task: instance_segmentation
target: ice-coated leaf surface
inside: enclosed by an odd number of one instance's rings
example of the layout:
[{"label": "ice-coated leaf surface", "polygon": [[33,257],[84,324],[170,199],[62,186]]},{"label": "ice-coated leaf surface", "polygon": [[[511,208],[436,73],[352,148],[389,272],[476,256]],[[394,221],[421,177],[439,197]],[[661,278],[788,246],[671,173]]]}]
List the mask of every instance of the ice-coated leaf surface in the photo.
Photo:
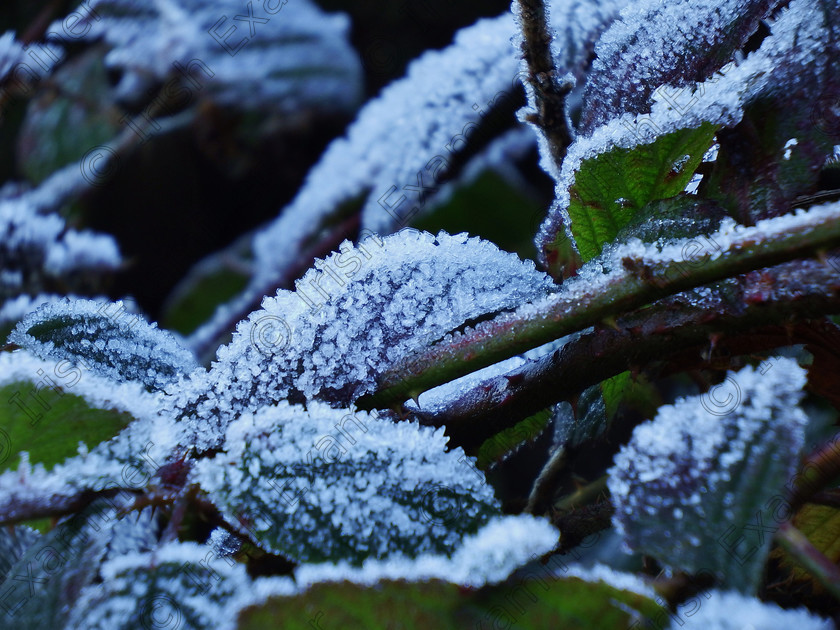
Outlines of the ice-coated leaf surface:
[{"label": "ice-coated leaf surface", "polygon": [[628,547],[653,556],[667,566],[692,572],[708,572],[718,577],[729,588],[749,593],[755,591],[772,539],[763,529],[756,535],[756,516],[770,528],[776,526],[773,496],[783,502],[780,492],[794,473],[804,441],[804,429],[808,419],[798,406],[807,374],[792,359],[780,358],[764,371],[748,367],[727,376],[725,381],[702,394],[660,408],[654,420],[637,426],[629,443],[616,455],[608,484],[616,509],[613,521]]},{"label": "ice-coated leaf surface", "polygon": [[322,403],[310,402],[306,408],[282,402],[253,414],[245,413],[228,428],[223,453],[196,462],[192,477],[231,523],[240,527],[264,548],[300,562],[348,561],[360,565],[365,559],[453,553],[466,535],[474,533],[500,510],[492,489],[460,447],[447,453],[444,432],[409,422],[393,423],[362,412],[334,409]]},{"label": "ice-coated leaf surface", "polygon": [[619,149],[629,149],[653,143],[663,136],[684,130],[698,128],[705,123],[720,127],[734,127],[743,119],[745,107],[758,101],[798,90],[806,84],[813,93],[814,77],[830,76],[827,68],[836,54],[832,46],[826,46],[824,42],[835,40],[834,32],[827,26],[824,7],[805,0],[794,0],[770,25],[771,34],[761,44],[760,48],[741,62],[728,64],[706,81],[675,91],[665,85],[654,90],[649,113],[635,113],[624,112],[576,139],[569,148],[557,181],[555,201],[536,238],[537,249],[544,264],[551,264],[553,245],[564,230],[574,243],[572,220],[570,213],[574,185],[586,160]]},{"label": "ice-coated leaf surface", "polygon": [[782,628],[795,628],[799,630],[830,630],[835,626],[830,620],[821,618],[803,608],[782,609],[778,604],[764,602],[754,597],[748,597],[733,591],[712,590],[696,595],[677,607],[677,611],[673,614],[670,629],[675,630],[682,627],[701,628],[705,630],[776,630]]},{"label": "ice-coated leaf surface", "polygon": [[160,546],[143,553],[127,553],[104,562],[101,568],[102,584],[92,585],[83,590],[68,619],[67,627],[78,627],[93,630],[133,630],[139,628],[188,628],[198,630],[234,630],[234,616],[239,599],[247,594],[250,581],[243,565],[218,557],[210,546],[176,542]]},{"label": "ice-coated leaf surface", "polygon": [[240,323],[231,343],[221,349],[209,373],[201,370],[170,388],[178,415],[193,424],[198,448],[213,447],[220,439],[226,423],[237,414],[283,400],[300,402],[318,399],[343,407],[374,388],[377,375],[402,356],[438,340],[469,321],[495,312],[510,310],[547,294],[554,285],[547,276],[535,270],[533,263],[501,251],[485,240],[441,232],[436,236],[406,228],[389,238],[369,237],[354,247],[347,241],[298,281],[296,292],[279,290],[276,297],[263,300],[263,308]]},{"label": "ice-coated leaf surface", "polygon": [[70,361],[119,382],[135,381],[141,383],[149,390],[161,390],[195,368],[197,364],[191,352],[180,345],[171,333],[158,329],[156,324],[149,324],[139,316],[129,312],[122,301],[112,303],[92,300],[68,300],[58,303],[47,303],[25,317],[9,337],[9,341],[27,349],[39,357]]},{"label": "ice-coated leaf surface", "polygon": [[673,196],[683,190],[711,144],[716,130],[714,126],[705,123],[696,129],[685,129],[662,136],[651,144],[628,149],[618,148],[583,161],[571,189],[568,211],[571,221],[571,231],[584,263],[598,255],[605,244],[613,241],[623,228],[650,202]]},{"label": "ice-coated leaf surface", "polygon": [[[252,245],[257,261],[254,278],[241,301],[247,302],[259,297],[266,286],[277,286],[289,266],[300,257],[304,244],[315,235],[328,217],[342,209],[361,203],[363,235],[369,231],[385,235],[405,226],[415,217],[434,206],[446,193],[446,182],[457,173],[464,150],[494,139],[487,127],[504,122],[499,112],[516,105],[515,93],[520,85],[518,62],[510,40],[518,30],[510,13],[491,19],[484,19],[458,32],[452,45],[440,51],[429,51],[409,65],[407,76],[387,86],[380,95],[367,103],[343,137],[333,141],[309,175],[297,196],[268,227],[257,234]],[[581,78],[595,40],[627,0],[553,2],[553,23],[557,29],[555,51],[561,68]],[[219,333],[218,327],[226,322],[227,308],[219,308],[214,318],[191,338],[191,343],[199,344]],[[491,158],[497,163],[510,160],[502,151]]]},{"label": "ice-coated leaf surface", "polygon": [[705,80],[731,60],[774,5],[779,4],[778,0],[682,0],[665,3],[655,0],[646,0],[630,4],[622,10],[620,16],[600,38],[595,48],[596,57],[586,85],[580,131],[585,134],[623,113],[642,113],[649,110],[653,91],[662,85],[670,86],[676,93],[681,88]]},{"label": "ice-coated leaf surface", "polygon": [[69,517],[61,519],[50,532],[33,541],[19,559],[8,571],[5,583],[0,578],[0,588],[6,604],[0,613],[4,626],[23,629],[86,627],[77,625],[66,625],[69,611],[77,606],[84,589],[100,590],[103,585],[98,583],[100,565],[110,557],[147,551],[154,543],[154,524],[148,511],[126,517],[119,512],[131,498],[127,495],[118,495],[112,498],[99,500]]},{"label": "ice-coated leaf surface", "polygon": [[356,105],[361,95],[361,62],[348,42],[349,20],[344,14],[326,14],[308,0],[242,3],[236,0],[159,0],[155,2],[138,2],[134,0],[92,0],[86,40],[103,39],[112,47],[105,59],[107,67],[123,72],[117,91],[125,99],[140,98],[153,83],[177,80],[168,91],[168,108],[182,106],[198,94],[211,98],[221,104],[250,109],[268,108],[289,113],[306,106],[316,105],[329,110],[348,109]]}]

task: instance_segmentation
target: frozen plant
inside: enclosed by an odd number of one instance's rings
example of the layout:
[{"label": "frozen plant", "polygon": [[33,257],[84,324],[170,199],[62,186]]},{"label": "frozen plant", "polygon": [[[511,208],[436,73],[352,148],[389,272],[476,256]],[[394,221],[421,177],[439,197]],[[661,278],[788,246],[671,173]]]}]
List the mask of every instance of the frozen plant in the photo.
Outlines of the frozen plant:
[{"label": "frozen plant", "polygon": [[[840,4],[839,0],[514,1],[509,12],[461,28],[447,47],[422,53],[399,77],[365,102],[362,77],[375,78],[380,43],[356,23],[363,3],[347,3],[347,14],[328,14],[307,1],[85,0],[64,17],[47,8],[24,34],[0,35],[0,111],[17,138],[13,170],[33,180],[0,184],[0,560],[0,626],[20,628],[347,628],[582,627],[826,628],[835,623],[840,590],[840,439],[834,434],[840,374],[840,109]],[[191,225],[183,245],[219,243],[220,217],[244,222],[221,251],[173,255],[172,268],[189,270],[175,289],[164,285],[169,263],[155,260],[160,217],[173,232]],[[138,194],[156,202],[119,235],[107,229]],[[192,188],[181,183],[199,182],[204,207],[191,215]],[[133,265],[151,260],[159,276],[142,278]],[[268,190],[274,191],[272,216],[257,208]],[[53,60],[26,74],[39,50]],[[402,10],[428,10],[428,3],[406,3]],[[308,163],[304,145],[324,151]]]}]

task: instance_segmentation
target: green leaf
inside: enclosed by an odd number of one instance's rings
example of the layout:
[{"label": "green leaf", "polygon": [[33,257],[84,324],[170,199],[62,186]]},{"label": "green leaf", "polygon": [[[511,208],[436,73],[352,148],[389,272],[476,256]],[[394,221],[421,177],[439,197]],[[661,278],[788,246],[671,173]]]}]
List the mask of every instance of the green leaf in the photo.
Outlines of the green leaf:
[{"label": "green leaf", "polygon": [[553,574],[547,568],[537,567],[526,574],[497,585],[471,591],[454,584],[437,580],[414,582],[384,580],[368,587],[348,582],[316,583],[301,595],[269,598],[265,603],[247,608],[240,613],[237,630],[266,630],[275,628],[310,630],[314,627],[333,628],[363,628],[367,630],[420,629],[453,630],[510,627],[526,630],[543,630],[547,628],[628,628],[636,618],[667,618],[666,613],[647,597],[600,582]]},{"label": "green leaf", "polygon": [[[834,564],[840,563],[840,509],[824,505],[806,504],[796,514],[793,521],[793,525],[808,538],[812,545]],[[823,588],[810,572],[804,568],[781,547],[777,547],[773,552],[772,556],[781,560],[782,565],[789,570],[793,581],[809,583],[818,592],[823,592]]]},{"label": "green leaf", "polygon": [[492,170],[486,170],[473,181],[459,187],[448,200],[411,223],[414,227],[433,233],[443,230],[451,234],[465,232],[482,237],[494,243],[502,250],[516,252],[521,258],[535,258],[533,235],[536,228],[534,218],[537,213],[542,214],[543,208],[537,200],[511,185],[509,181]]},{"label": "green leaf", "polygon": [[225,263],[234,253],[226,249],[220,253],[200,262],[176,288],[166,302],[162,323],[165,327],[186,335],[193,332],[210,319],[217,307],[228,302],[247,286],[249,278],[245,273]]},{"label": "green leaf", "polygon": [[17,148],[20,165],[25,175],[36,183],[40,183],[59,168],[80,160],[95,147],[103,145],[116,136],[121,128],[119,121],[122,114],[115,106],[104,62],[105,47],[96,47],[69,61],[52,76],[50,86],[40,91],[38,96],[30,102],[18,139]]},{"label": "green leaf", "polygon": [[37,381],[22,381],[6,384],[0,390],[0,471],[17,469],[20,462],[20,451],[28,451],[30,464],[42,463],[47,469],[77,454],[79,441],[84,443],[89,450],[98,444],[116,435],[133,420],[129,413],[108,409],[93,408],[81,397],[67,392],[66,388],[60,387],[52,377],[46,375]]},{"label": "green leaf", "polygon": [[223,453],[196,462],[191,480],[204,490],[229,523],[240,528],[262,548],[300,562],[348,562],[359,565],[369,558],[381,559],[397,555],[414,558],[422,554],[452,554],[467,536],[475,533],[501,510],[491,488],[460,447],[447,451],[443,431],[406,422],[394,423],[360,412],[332,408],[313,401],[305,408],[283,402],[240,417],[229,427]]},{"label": "green leaf", "polygon": [[85,589],[74,606],[67,623],[68,628],[77,627],[116,630],[132,630],[140,628],[188,628],[197,630],[227,627],[224,622],[232,616],[237,597],[250,586],[243,566],[226,557],[219,557],[210,546],[175,542],[156,547],[152,552],[120,557],[104,562],[101,569],[103,584]]},{"label": "green leaf", "polygon": [[786,504],[781,493],[796,469],[808,419],[798,405],[806,379],[805,372],[793,359],[779,358],[764,372],[748,367],[727,376],[724,382],[704,393],[660,408],[655,420],[637,426],[630,441],[615,457],[615,465],[609,472],[608,484],[616,509],[613,521],[627,545],[633,550],[653,556],[666,566],[695,573],[711,573],[727,588],[750,594],[756,593],[780,512]]},{"label": "green leaf", "polygon": [[499,462],[508,454],[517,449],[525,442],[536,439],[547,427],[552,416],[553,408],[547,408],[527,418],[487,439],[479,448],[477,455],[477,467],[483,471],[493,464]]},{"label": "green leaf", "polygon": [[[713,140],[717,127],[708,122],[695,129],[684,129],[661,136],[655,142],[630,149],[616,148],[583,161],[570,190],[569,214],[571,218],[571,231],[585,263],[600,253],[604,245],[613,241],[619,233],[643,207],[653,201],[674,196],[682,192]],[[566,235],[558,234],[554,244],[560,244]]]},{"label": "green leaf", "polygon": [[9,337],[9,342],[17,344],[43,359],[66,360],[81,365],[118,382],[139,381],[150,391],[161,390],[195,368],[197,364],[191,352],[180,346],[171,334],[149,324],[136,314],[129,313],[122,302],[110,303],[91,300],[67,300],[46,304],[24,317]]},{"label": "green leaf", "polygon": [[[81,590],[95,579],[102,554],[110,536],[102,527],[114,524],[114,513],[107,509],[108,501],[100,501],[60,523],[50,532],[36,539],[2,577],[0,585],[0,595],[4,604],[0,616],[6,624],[12,621],[14,627],[22,630],[64,627],[68,609],[75,603]],[[4,529],[0,536],[8,536]]]}]

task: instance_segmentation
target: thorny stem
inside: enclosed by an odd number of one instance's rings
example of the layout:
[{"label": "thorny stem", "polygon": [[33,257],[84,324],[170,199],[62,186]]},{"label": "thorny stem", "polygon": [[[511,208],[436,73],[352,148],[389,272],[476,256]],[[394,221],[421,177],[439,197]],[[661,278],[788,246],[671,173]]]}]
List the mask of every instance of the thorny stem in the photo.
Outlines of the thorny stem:
[{"label": "thorny stem", "polygon": [[[791,300],[785,295],[761,301],[748,302],[742,294],[727,298],[721,291],[716,300],[697,305],[682,302],[680,296],[664,300],[646,309],[617,320],[614,328],[602,328],[567,343],[557,351],[502,375],[486,379],[452,400],[442,409],[414,412],[421,423],[437,427],[444,426],[453,443],[469,450],[491,436],[518,421],[633,367],[654,363],[676,370],[707,366],[715,359],[708,354],[711,338],[733,355],[746,355],[796,343],[815,345],[825,352],[840,352],[835,346],[825,348],[827,335],[807,319],[840,311],[840,274],[816,261],[808,261],[797,272],[806,275],[820,287],[820,292]],[[772,282],[792,282],[789,271],[798,263],[788,263],[761,273]],[[748,286],[749,278],[743,278],[742,286]]]},{"label": "thorny stem", "polygon": [[551,155],[558,170],[573,139],[573,134],[566,109],[566,97],[573,87],[573,83],[560,81],[551,52],[551,37],[548,24],[547,8],[543,0],[518,0],[520,21],[522,28],[523,39],[521,49],[528,66],[528,82],[533,91],[534,105],[537,111],[535,123],[540,127],[547,138]]},{"label": "thorny stem", "polygon": [[634,310],[668,296],[758,269],[817,254],[840,244],[840,210],[833,212],[824,212],[805,225],[781,226],[768,236],[754,230],[732,239],[717,257],[690,263],[676,260],[649,264],[644,260],[627,257],[622,261],[625,269],[602,283],[587,284],[580,276],[569,280],[552,296],[519,311],[477,325],[473,330],[406,358],[380,377],[378,392],[358,399],[357,406],[365,410],[393,407],[429,389],[626,312]]}]

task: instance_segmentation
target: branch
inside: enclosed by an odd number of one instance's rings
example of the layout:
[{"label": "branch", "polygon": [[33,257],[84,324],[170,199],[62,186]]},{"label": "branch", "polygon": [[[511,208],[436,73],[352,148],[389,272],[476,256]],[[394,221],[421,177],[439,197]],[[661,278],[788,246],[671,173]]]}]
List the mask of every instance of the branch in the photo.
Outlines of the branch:
[{"label": "branch", "polygon": [[[814,343],[820,336],[811,325],[794,323],[840,311],[840,272],[816,261],[798,261],[761,271],[763,281],[780,287],[763,300],[747,295],[756,290],[756,278],[747,275],[734,289],[729,286],[698,304],[686,296],[676,296],[617,320],[614,328],[603,328],[582,336],[549,355],[528,363],[508,373],[482,381],[443,408],[414,412],[422,424],[444,426],[453,443],[470,450],[491,436],[540,410],[563,400],[569,400],[582,391],[632,367],[659,362],[670,372],[708,365],[710,341],[714,337],[719,345],[725,342],[731,354],[740,355],[769,350],[794,343]],[[791,300],[790,291],[806,278],[815,292]]]},{"label": "branch", "polygon": [[550,48],[551,38],[547,21],[547,9],[544,0],[518,0],[518,14],[523,36],[521,49],[528,68],[529,100],[537,112],[534,120],[529,120],[540,127],[548,140],[549,149],[555,165],[559,170],[567,150],[573,139],[573,134],[566,110],[565,98],[573,87],[573,83],[559,79]]},{"label": "branch", "polygon": [[[403,360],[380,377],[378,391],[357,400],[357,407],[366,410],[395,406],[429,389],[562,337],[674,294],[758,269],[817,254],[840,244],[840,204],[829,204],[798,213],[760,222],[754,227],[740,227],[735,231],[728,225],[706,239],[718,248],[701,260],[675,259],[673,249],[679,250],[680,242],[657,254],[652,246],[641,252],[631,248],[613,250],[588,263],[577,276],[565,282],[558,292],[538,302],[521,307],[517,312],[478,324],[472,331],[455,335]],[[683,241],[682,254],[691,243],[700,244],[698,240]],[[613,271],[598,274],[599,264]]]}]

